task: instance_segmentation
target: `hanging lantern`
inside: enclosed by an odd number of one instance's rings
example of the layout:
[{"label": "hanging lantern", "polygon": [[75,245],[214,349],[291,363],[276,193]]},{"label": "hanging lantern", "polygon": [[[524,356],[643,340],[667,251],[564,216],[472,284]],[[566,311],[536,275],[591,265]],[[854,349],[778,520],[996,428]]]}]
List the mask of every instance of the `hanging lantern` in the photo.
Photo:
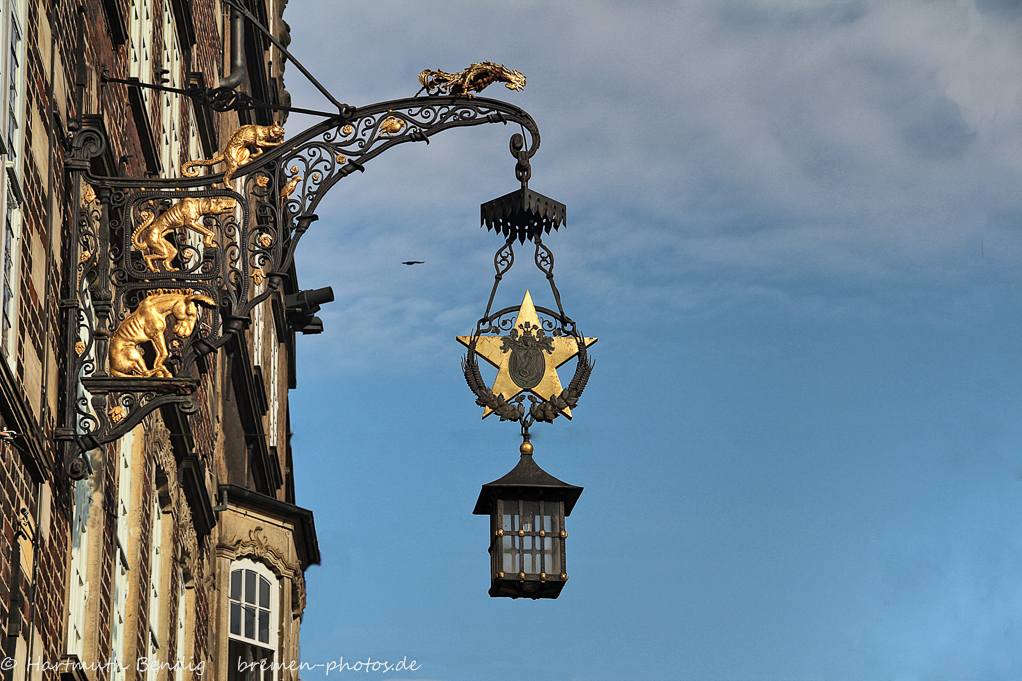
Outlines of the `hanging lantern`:
[{"label": "hanging lantern", "polygon": [[[485,418],[496,413],[501,421],[519,422],[523,438],[520,463],[504,477],[483,486],[473,514],[490,516],[491,597],[557,598],[566,580],[564,518],[569,515],[583,488],[567,484],[546,473],[533,460],[528,429],[537,422],[551,423],[560,415],[570,419],[594,366],[586,351],[597,339],[582,336],[565,312],[553,276],[554,257],[541,238],[565,223],[565,205],[528,189],[529,159],[519,134],[511,140],[511,150],[518,160],[516,172],[522,189],[481,205],[481,220],[487,228],[503,235],[506,241],[494,256],[495,278],[487,307],[473,334],[457,338],[468,350],[462,362],[465,377]],[[557,310],[536,306],[527,290],[521,304],[491,312],[500,281],[514,263],[514,242],[535,244],[535,262],[549,284]],[[577,361],[575,372],[568,386],[563,388],[556,369],[574,357]],[[479,371],[479,356],[498,370],[491,387],[485,383]]]},{"label": "hanging lantern", "polygon": [[521,459],[513,470],[498,480],[482,486],[473,514],[490,516],[491,597],[557,598],[568,578],[565,557],[565,541],[567,537],[564,520],[571,512],[583,489],[560,481],[542,470],[532,459],[533,445],[527,441],[521,445]]}]

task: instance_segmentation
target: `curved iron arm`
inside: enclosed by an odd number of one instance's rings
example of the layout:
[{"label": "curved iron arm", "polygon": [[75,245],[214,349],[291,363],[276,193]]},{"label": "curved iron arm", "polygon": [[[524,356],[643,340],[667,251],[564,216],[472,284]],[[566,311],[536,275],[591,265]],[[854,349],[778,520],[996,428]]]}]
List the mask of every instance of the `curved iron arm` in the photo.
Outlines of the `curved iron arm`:
[{"label": "curved iron arm", "polygon": [[279,271],[287,270],[293,260],[295,249],[302,234],[301,223],[304,216],[312,216],[325,193],[341,179],[356,172],[364,172],[365,164],[396,145],[408,142],[429,142],[429,138],[445,130],[494,123],[516,123],[529,132],[530,142],[526,151],[530,158],[540,147],[539,129],[532,117],[522,109],[498,100],[449,96],[445,97],[416,97],[380,103],[357,109],[352,116],[325,121],[293,139],[281,149],[246,167],[246,173],[277,164],[278,186],[286,184],[288,170],[302,178],[280,210],[280,224],[298,223],[299,227],[282,259]]},{"label": "curved iron arm", "polygon": [[[530,159],[540,147],[539,129],[533,118],[523,109],[499,100],[479,97],[451,96],[408,97],[351,109],[348,115],[339,114],[320,122],[292,138],[276,149],[262,154],[235,172],[237,178],[278,163],[282,166],[321,137],[350,125],[357,130],[354,138],[336,134],[328,137],[325,143],[353,154],[340,172],[341,177],[363,170],[364,163],[401,142],[424,141],[444,130],[493,123],[517,123],[530,133],[530,142],[524,151]],[[83,142],[72,141],[72,158],[81,160],[73,169],[83,169],[83,176],[90,184],[129,188],[143,186],[155,189],[202,187],[223,179],[223,173],[196,177],[158,178],[124,178],[93,175],[86,160],[104,153],[105,145]],[[381,133],[377,127],[391,116],[406,122],[399,131],[392,134]],[[336,179],[328,184],[322,182],[324,190],[332,186]],[[75,134],[75,140],[89,130]],[[99,138],[98,134],[93,131],[92,137]]]},{"label": "curved iron arm", "polygon": [[[108,143],[95,129],[76,130],[66,162],[74,183],[73,241],[81,258],[77,272],[81,282],[73,298],[63,303],[69,334],[66,345],[71,356],[64,415],[57,437],[68,443],[63,465],[72,479],[89,474],[84,452],[118,439],[157,407],[172,403],[189,412],[196,409],[193,380],[185,377],[198,356],[215,350],[246,325],[249,310],[276,291],[293,260],[297,243],[316,217],[313,212],[325,194],[338,180],[364,168],[366,163],[397,144],[428,140],[443,130],[493,123],[516,123],[529,132],[529,144],[515,156],[520,160],[534,156],[541,142],[537,124],[525,110],[495,99],[460,96],[425,96],[383,102],[356,109],[349,108],[252,159],[233,173],[242,183],[241,195],[228,188],[210,188],[213,183],[223,183],[223,173],[190,178],[128,178],[93,175],[90,160],[104,153]],[[221,279],[229,289],[214,297],[221,303],[212,326],[221,334],[188,340],[181,355],[179,379],[114,378],[107,375],[107,343],[117,307],[125,308],[125,296],[146,288],[168,287],[180,289],[197,283],[209,290],[210,278],[194,281],[199,269],[147,274],[131,259],[129,214],[145,201],[231,196],[249,199],[255,207],[242,206],[242,222],[227,225],[234,240],[232,260],[214,252],[200,261],[233,268]],[[77,177],[85,180],[99,195],[95,230],[84,222]],[[268,286],[256,296],[249,280],[256,269],[265,271]],[[78,399],[79,384],[91,390],[93,410]],[[108,395],[122,411],[116,421],[110,415]],[[94,357],[74,349],[80,337],[85,349],[97,348]],[[87,308],[92,308],[98,324],[81,320]],[[263,236],[270,237],[268,247],[254,246]],[[225,221],[217,218],[218,229],[226,236]],[[110,239],[112,233],[120,233],[120,244]]]}]

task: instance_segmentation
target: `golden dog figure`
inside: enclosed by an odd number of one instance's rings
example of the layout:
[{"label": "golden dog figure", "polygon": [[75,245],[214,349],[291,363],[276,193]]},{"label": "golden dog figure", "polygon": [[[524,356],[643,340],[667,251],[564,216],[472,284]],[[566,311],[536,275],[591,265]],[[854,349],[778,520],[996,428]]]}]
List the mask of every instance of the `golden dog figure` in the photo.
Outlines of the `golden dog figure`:
[{"label": "golden dog figure", "polygon": [[[192,334],[198,318],[198,302],[215,308],[216,302],[207,296],[182,290],[178,292],[155,291],[141,302],[135,311],[123,320],[111,337],[109,349],[110,375],[116,377],[143,377],[172,378],[171,372],[162,365],[169,355],[164,334],[167,327],[166,316],[171,315],[175,318],[173,333],[180,337],[186,337]],[[144,342],[151,342],[157,353],[152,369],[147,369],[139,347]]]},{"label": "golden dog figure", "polygon": [[170,208],[156,219],[151,211],[143,211],[143,222],[132,234],[131,241],[134,248],[143,251],[148,249],[149,253],[142,256],[150,272],[159,272],[154,262],[162,261],[167,271],[176,271],[171,262],[179,251],[164,237],[181,227],[193,230],[203,235],[203,244],[208,247],[214,246],[215,233],[202,224],[203,215],[230,212],[236,208],[237,202],[234,198],[226,197],[197,198],[186,197]]}]

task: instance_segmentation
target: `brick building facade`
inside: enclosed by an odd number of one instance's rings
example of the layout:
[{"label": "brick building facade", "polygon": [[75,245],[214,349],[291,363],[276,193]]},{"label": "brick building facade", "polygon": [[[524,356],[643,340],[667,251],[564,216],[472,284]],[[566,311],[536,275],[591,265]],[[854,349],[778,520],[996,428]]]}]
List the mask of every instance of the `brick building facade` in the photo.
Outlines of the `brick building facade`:
[{"label": "brick building facade", "polygon": [[[185,161],[212,157],[239,125],[280,123],[281,115],[265,110],[217,113],[182,95],[105,82],[102,75],[185,88],[214,86],[232,72],[231,13],[219,0],[0,0],[0,137],[5,171],[0,178],[0,493],[0,650],[3,680],[174,681],[204,678],[298,679],[295,669],[239,674],[237,659],[288,664],[298,659],[299,628],[305,604],[304,570],[320,560],[312,514],[295,505],[289,442],[288,389],[294,387],[294,337],[280,292],[254,310],[250,325],[198,365],[198,411],[187,414],[172,406],[155,411],[127,436],[88,452],[92,471],[84,480],[71,480],[63,465],[65,438],[60,433],[61,396],[72,377],[62,350],[71,334],[63,310],[78,277],[71,225],[76,194],[87,216],[97,197],[64,167],[74,130],[101,129],[110,143],[104,155],[93,161],[93,173],[130,177],[178,177]],[[255,31],[243,32],[246,72],[240,90],[274,104],[285,100],[282,56]],[[281,16],[287,0],[248,0],[247,8],[285,44],[288,38]]]}]

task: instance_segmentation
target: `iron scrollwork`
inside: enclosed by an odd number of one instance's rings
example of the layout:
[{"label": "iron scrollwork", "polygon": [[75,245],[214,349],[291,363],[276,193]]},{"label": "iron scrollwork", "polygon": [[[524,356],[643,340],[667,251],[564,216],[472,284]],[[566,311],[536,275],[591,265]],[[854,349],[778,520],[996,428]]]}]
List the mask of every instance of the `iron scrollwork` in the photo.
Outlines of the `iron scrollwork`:
[{"label": "iron scrollwork", "polygon": [[[459,95],[415,97],[371,105],[360,109],[348,108],[286,141],[281,126],[245,126],[233,135],[222,156],[200,163],[187,164],[184,178],[133,178],[96,176],[90,161],[104,154],[108,141],[96,129],[80,128],[72,137],[66,165],[72,175],[74,245],[77,268],[71,298],[62,302],[67,324],[66,352],[71,359],[59,437],[68,443],[63,463],[70,478],[79,480],[90,472],[85,452],[121,438],[157,407],[174,404],[187,413],[198,410],[198,359],[220,347],[248,324],[250,311],[280,288],[301,236],[317,218],[314,211],[327,191],[343,177],[364,170],[366,163],[399,143],[423,141],[446,129],[494,123],[515,123],[530,135],[529,146],[521,145],[523,158],[529,159],[540,146],[537,124],[524,110],[500,101]],[[217,166],[218,173],[187,175],[203,166]]]}]

